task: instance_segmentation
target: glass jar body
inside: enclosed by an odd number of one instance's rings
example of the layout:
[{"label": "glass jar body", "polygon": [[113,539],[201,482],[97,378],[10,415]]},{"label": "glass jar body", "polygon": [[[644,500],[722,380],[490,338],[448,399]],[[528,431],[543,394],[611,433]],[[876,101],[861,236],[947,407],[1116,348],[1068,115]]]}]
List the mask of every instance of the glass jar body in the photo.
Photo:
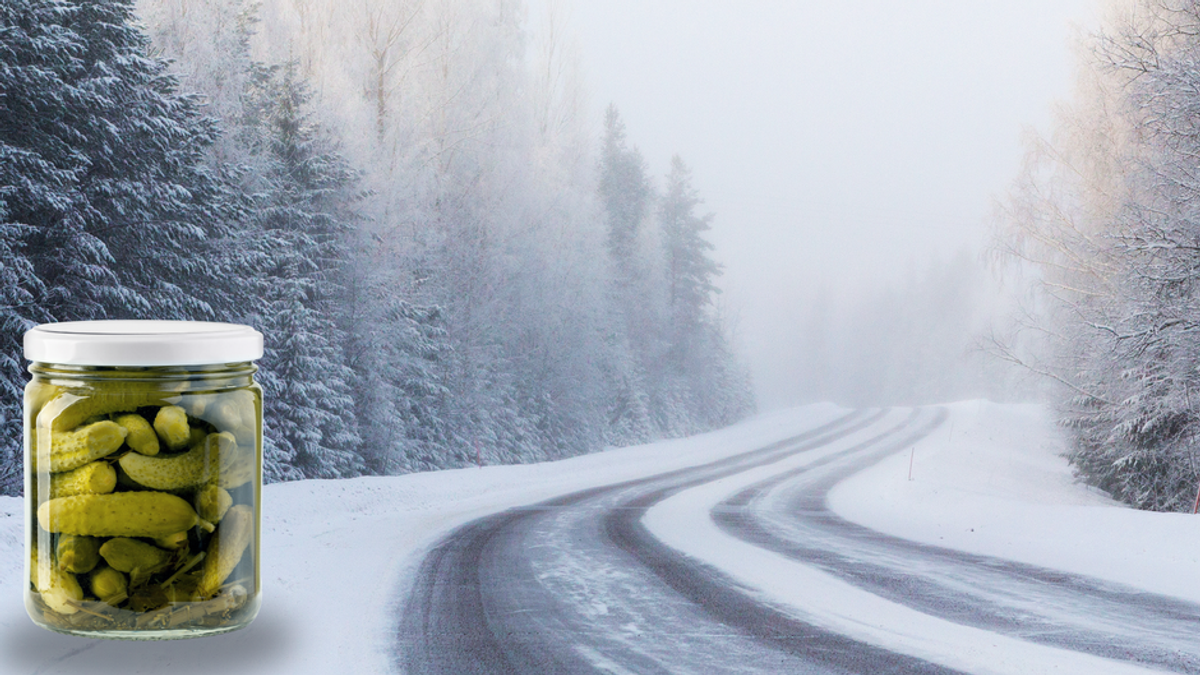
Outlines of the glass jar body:
[{"label": "glass jar body", "polygon": [[260,604],[259,547],[262,458],[262,396],[251,363],[198,366],[140,367],[95,367],[34,362],[25,395],[25,492],[27,539],[25,605],[34,622],[50,630],[91,637],[133,639],[175,639],[221,633],[243,627],[255,618]]}]

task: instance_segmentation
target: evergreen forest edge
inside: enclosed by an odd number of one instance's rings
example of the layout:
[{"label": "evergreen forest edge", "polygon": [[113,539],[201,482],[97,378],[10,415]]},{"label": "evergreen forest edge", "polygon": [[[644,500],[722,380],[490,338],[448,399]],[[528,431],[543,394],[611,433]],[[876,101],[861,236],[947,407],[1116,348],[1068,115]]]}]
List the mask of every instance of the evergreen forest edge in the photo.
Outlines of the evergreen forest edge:
[{"label": "evergreen forest edge", "polygon": [[[171,36],[169,19],[158,19],[155,45],[127,0],[11,0],[0,6],[0,425],[5,494],[20,493],[24,330],[51,321],[152,318],[228,321],[253,325],[267,337],[259,377],[263,390],[266,481],[390,474],[490,463],[539,461],[722,427],[750,413],[754,405],[748,378],[732,352],[716,303],[718,267],[705,234],[710,225],[686,165],[676,156],[659,193],[615,108],[609,108],[597,158],[584,149],[578,131],[551,91],[536,106],[515,92],[536,90],[529,74],[513,58],[522,32],[509,7],[473,9],[497,14],[462,30],[485,30],[481,44],[510,45],[510,51],[445,57],[424,87],[477,87],[479,99],[440,101],[443,127],[433,130],[385,107],[400,91],[377,77],[372,146],[391,153],[363,167],[347,157],[346,140],[321,114],[301,63],[289,60],[267,63],[251,56],[259,8],[233,1],[216,10],[237,19],[203,36]],[[167,61],[157,35],[168,48],[207,39],[222,48],[221,64],[191,63],[188,94],[180,84],[182,47]]]}]

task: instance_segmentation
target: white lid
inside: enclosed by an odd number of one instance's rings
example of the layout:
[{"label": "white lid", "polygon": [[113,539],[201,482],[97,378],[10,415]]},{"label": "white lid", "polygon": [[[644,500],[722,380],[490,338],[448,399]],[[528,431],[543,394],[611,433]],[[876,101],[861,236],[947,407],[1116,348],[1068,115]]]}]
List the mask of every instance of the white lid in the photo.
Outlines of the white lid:
[{"label": "white lid", "polygon": [[72,365],[110,366],[170,366],[223,364],[257,360],[263,353],[263,336],[251,327],[226,323],[183,321],[114,320],[52,323],[35,326],[24,334],[24,351],[26,359],[36,362]]}]

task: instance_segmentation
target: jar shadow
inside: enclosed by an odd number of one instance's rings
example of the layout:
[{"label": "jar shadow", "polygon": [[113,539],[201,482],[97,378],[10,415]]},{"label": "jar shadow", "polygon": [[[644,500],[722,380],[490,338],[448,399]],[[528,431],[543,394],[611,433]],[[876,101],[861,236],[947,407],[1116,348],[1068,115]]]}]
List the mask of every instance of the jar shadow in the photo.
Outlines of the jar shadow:
[{"label": "jar shadow", "polygon": [[248,627],[225,634],[194,639],[155,641],[100,640],[59,634],[40,628],[27,619],[2,622],[9,625],[0,634],[0,660],[4,672],[53,673],[169,673],[175,675],[257,672],[268,671],[295,647],[296,628],[285,612],[271,612],[265,607]]}]

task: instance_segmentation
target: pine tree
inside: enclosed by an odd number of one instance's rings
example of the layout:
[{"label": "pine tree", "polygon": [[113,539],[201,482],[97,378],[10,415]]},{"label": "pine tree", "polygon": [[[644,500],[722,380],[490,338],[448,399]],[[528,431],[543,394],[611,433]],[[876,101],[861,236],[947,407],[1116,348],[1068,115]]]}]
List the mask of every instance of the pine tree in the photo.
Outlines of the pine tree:
[{"label": "pine tree", "polygon": [[202,116],[193,97],[177,94],[175,80],[167,74],[165,62],[148,57],[149,42],[133,23],[131,1],[37,2],[53,23],[39,27],[59,40],[72,43],[69,51],[34,52],[24,65],[54,74],[41,88],[10,91],[7,99],[14,107],[15,145],[35,153],[61,171],[72,172],[56,203],[10,203],[10,216],[37,228],[27,247],[36,270],[49,292],[38,300],[57,320],[122,317],[197,318],[214,316],[220,298],[210,293],[219,286],[208,248],[225,233],[227,187],[203,167],[204,153],[218,135],[213,121]]},{"label": "pine tree", "polygon": [[666,178],[666,189],[657,211],[662,235],[667,302],[665,337],[666,349],[658,375],[663,421],[673,433],[693,433],[730,423],[753,411],[753,399],[748,379],[729,348],[715,309],[714,297],[720,292],[715,282],[722,268],[711,256],[714,247],[705,237],[713,218],[712,214],[698,215],[695,210],[703,203],[692,184],[692,173],[677,154]]},{"label": "pine tree", "polygon": [[612,444],[623,445],[647,441],[655,435],[646,363],[650,361],[655,335],[654,303],[648,301],[646,292],[645,262],[641,257],[640,239],[653,195],[643,158],[638,150],[629,146],[624,123],[615,107],[611,104],[606,111],[600,158],[598,194],[604,210],[606,236],[612,279],[608,300],[608,338],[610,363],[606,369],[610,393],[606,413],[609,429],[606,440]]},{"label": "pine tree", "polygon": [[[35,294],[40,291],[40,282],[33,273],[32,267],[19,251],[21,242],[27,233],[27,228],[8,221],[5,215],[4,201],[0,197],[0,398],[0,459],[4,468],[0,470],[0,494],[18,494],[21,489],[22,437],[23,432],[22,413],[23,390],[26,380],[21,339],[23,333],[45,317],[34,302]],[[7,147],[0,146],[0,167],[8,166],[6,159]],[[10,185],[5,169],[0,168],[0,184]],[[0,116],[4,115],[0,102]]]},{"label": "pine tree", "polygon": [[[202,166],[203,155],[217,135],[213,122],[201,115],[194,99],[178,93],[163,61],[148,56],[148,40],[133,23],[130,0],[11,0],[0,5],[0,198],[0,235],[5,285],[0,339],[9,354],[18,354],[22,330],[40,321],[109,318],[210,318],[228,309],[220,278],[226,249],[220,245],[230,219],[228,183]],[[2,376],[9,394],[18,388],[14,365],[6,361]],[[20,418],[15,397],[5,396],[4,419]],[[5,441],[14,448],[13,425],[4,424]]]},{"label": "pine tree", "polygon": [[666,191],[659,208],[659,221],[663,232],[668,290],[668,300],[672,330],[672,350],[679,360],[702,336],[702,332],[713,322],[708,312],[712,305],[713,296],[720,292],[713,281],[721,272],[721,267],[710,256],[713,246],[703,235],[711,228],[712,214],[698,216],[694,211],[701,201],[692,185],[692,174],[677,154],[672,159],[670,172],[667,177]]},{"label": "pine tree", "polygon": [[0,394],[3,398],[0,404],[0,459],[9,470],[0,479],[0,488],[6,495],[19,491],[21,453],[23,388],[26,380],[21,335],[32,325],[49,317],[35,300],[46,293],[26,253],[27,241],[35,232],[34,228],[13,218],[7,203],[14,202],[18,210],[31,207],[21,205],[37,202],[48,206],[58,198],[58,191],[72,180],[72,172],[57,167],[29,149],[12,144],[17,135],[16,123],[24,103],[11,92],[37,90],[53,81],[51,73],[26,66],[39,52],[51,59],[66,59],[73,49],[73,42],[59,40],[41,30],[42,14],[49,12],[48,8],[38,9],[15,2],[0,6],[0,161]]},{"label": "pine tree", "polygon": [[373,474],[389,474],[437,469],[448,466],[450,432],[446,414],[449,391],[445,384],[445,359],[449,350],[440,308],[417,306],[396,296],[393,289],[361,277],[365,270],[359,268],[355,294],[348,300],[358,313],[346,316],[350,363],[354,372],[353,391],[356,414],[362,430],[364,453],[368,471]]},{"label": "pine tree", "polygon": [[345,242],[355,218],[352,208],[358,198],[353,189],[355,177],[345,160],[331,150],[306,109],[312,96],[292,65],[260,68],[252,80],[248,124],[258,131],[260,140],[254,219],[248,226],[265,245],[267,263],[258,284],[261,300],[256,322],[269,338],[261,364],[266,405],[264,434],[269,441],[268,479],[303,477],[331,478],[358,475],[365,466],[357,450],[361,443],[350,384],[354,376],[343,352],[345,337],[336,321],[347,253]]},{"label": "pine tree", "polygon": [[625,125],[615,107],[610,105],[605,114],[605,132],[601,151],[599,192],[606,214],[609,252],[623,281],[628,282],[636,268],[637,245],[642,223],[647,214],[652,193],[643,158],[638,150],[627,145]]}]

